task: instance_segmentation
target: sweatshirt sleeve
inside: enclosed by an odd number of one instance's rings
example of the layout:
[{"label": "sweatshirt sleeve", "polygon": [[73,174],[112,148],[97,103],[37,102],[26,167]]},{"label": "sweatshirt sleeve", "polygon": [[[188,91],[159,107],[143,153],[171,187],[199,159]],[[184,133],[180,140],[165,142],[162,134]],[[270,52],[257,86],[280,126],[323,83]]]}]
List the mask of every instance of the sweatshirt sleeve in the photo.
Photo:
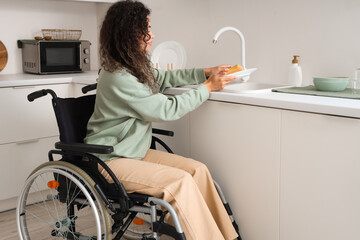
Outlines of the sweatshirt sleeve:
[{"label": "sweatshirt sleeve", "polygon": [[160,92],[162,92],[167,88],[171,87],[175,87],[183,85],[198,84],[204,82],[206,79],[204,71],[204,69],[181,69],[168,71],[164,71],[156,69],[154,69],[154,73],[157,80],[160,85]]},{"label": "sweatshirt sleeve", "polygon": [[[101,115],[106,115],[108,119],[115,119],[120,116],[139,119],[145,121],[153,122],[170,121],[178,119],[197,108],[199,106],[209,98],[209,94],[208,90],[204,84],[201,84],[195,88],[188,91],[182,94],[173,96],[167,96],[161,93],[154,94],[147,85],[139,82],[136,77],[129,74],[124,71],[120,73],[109,73],[104,71],[100,76],[101,80],[98,86],[98,91],[102,93],[97,96],[97,106],[101,107],[102,111]],[[201,71],[192,71],[200,74],[201,74]]]},{"label": "sweatshirt sleeve", "polygon": [[182,94],[168,97],[161,93],[150,95],[146,97],[138,98],[133,98],[128,101],[129,108],[133,110],[139,116],[137,117],[147,121],[156,122],[177,120],[178,119],[197,108],[204,102],[208,99],[209,93],[205,85],[201,84],[196,88]]}]

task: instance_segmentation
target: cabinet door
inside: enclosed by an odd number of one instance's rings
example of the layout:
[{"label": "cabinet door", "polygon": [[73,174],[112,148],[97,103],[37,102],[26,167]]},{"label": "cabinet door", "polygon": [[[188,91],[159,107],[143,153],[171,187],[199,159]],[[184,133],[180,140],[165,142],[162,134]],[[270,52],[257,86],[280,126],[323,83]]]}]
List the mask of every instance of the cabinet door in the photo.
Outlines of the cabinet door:
[{"label": "cabinet door", "polygon": [[48,138],[40,139],[28,142],[7,144],[0,145],[1,166],[0,171],[0,201],[14,197],[17,197],[26,179],[32,171],[41,164],[48,161],[48,151],[54,148],[54,143],[58,141],[58,137]]},{"label": "cabinet door", "polygon": [[287,111],[283,111],[282,117],[281,172],[281,191],[280,206],[281,232],[280,239],[303,240],[337,240],[341,239],[352,240],[360,240],[360,157],[359,150],[360,120],[347,118]]},{"label": "cabinet door", "polygon": [[208,101],[190,114],[190,135],[191,157],[205,163],[209,168],[214,178],[220,185],[233,211],[235,218],[238,222],[243,239],[250,240],[272,240],[279,239],[279,202],[280,148],[280,110],[237,104]]},{"label": "cabinet door", "polygon": [[[189,123],[189,114],[185,115],[185,116],[178,120],[169,122],[153,123],[153,127],[166,130],[170,130],[174,132],[174,137],[159,135],[154,135],[162,140],[171,148],[174,153],[185,157],[190,157],[190,143],[189,138],[190,140]],[[157,149],[166,151],[158,145],[157,144]]]},{"label": "cabinet door", "polygon": [[58,130],[53,109],[52,110],[51,96],[47,96],[37,99],[31,103],[27,99],[28,94],[41,89],[53,89],[59,97],[68,97],[71,92],[71,84],[62,84],[60,85],[48,85],[6,88],[0,88],[0,108],[1,112],[0,119],[0,144],[8,143],[41,138],[58,135]]}]

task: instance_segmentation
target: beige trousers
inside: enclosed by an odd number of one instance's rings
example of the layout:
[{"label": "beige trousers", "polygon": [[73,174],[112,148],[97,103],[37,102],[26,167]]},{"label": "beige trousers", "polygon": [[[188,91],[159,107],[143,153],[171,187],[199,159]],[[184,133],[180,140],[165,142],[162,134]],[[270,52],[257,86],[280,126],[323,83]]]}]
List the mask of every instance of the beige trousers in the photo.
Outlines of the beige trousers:
[{"label": "beige trousers", "polygon": [[[185,235],[188,240],[233,240],[238,236],[232,225],[231,221],[214,186],[210,173],[205,165],[195,160],[164,152],[150,149],[142,160],[138,160],[123,158],[116,159],[105,162],[107,164],[127,190],[129,192],[135,192],[152,195],[152,196],[163,199],[171,204],[177,213]],[[106,172],[102,170],[102,174],[111,182],[110,178]]]}]

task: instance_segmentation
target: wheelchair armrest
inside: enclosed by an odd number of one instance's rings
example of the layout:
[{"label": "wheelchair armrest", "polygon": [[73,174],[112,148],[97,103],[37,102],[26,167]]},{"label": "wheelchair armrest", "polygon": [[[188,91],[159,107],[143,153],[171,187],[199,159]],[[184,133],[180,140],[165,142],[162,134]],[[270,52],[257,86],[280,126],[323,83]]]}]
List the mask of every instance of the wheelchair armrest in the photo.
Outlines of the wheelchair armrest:
[{"label": "wheelchair armrest", "polygon": [[170,137],[174,136],[174,132],[172,131],[165,130],[153,128],[152,131],[153,134],[159,134],[161,135],[172,136]]},{"label": "wheelchair armrest", "polygon": [[72,143],[56,142],[55,144],[55,148],[58,149],[71,151],[75,151],[88,153],[103,154],[108,154],[113,152],[113,148],[112,146],[98,145],[93,144],[77,143]]}]

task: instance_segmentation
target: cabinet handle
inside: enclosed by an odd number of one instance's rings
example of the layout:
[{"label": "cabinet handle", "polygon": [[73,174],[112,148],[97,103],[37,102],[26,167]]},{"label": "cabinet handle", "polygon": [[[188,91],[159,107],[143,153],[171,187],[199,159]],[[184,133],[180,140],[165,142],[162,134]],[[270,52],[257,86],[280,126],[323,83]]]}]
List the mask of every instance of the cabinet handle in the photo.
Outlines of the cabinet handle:
[{"label": "cabinet handle", "polygon": [[11,88],[15,89],[22,89],[35,88],[35,86],[15,86]]},{"label": "cabinet handle", "polygon": [[17,142],[15,143],[17,144],[25,144],[30,143],[37,142],[40,140],[38,139],[27,139],[29,140],[25,140]]}]

